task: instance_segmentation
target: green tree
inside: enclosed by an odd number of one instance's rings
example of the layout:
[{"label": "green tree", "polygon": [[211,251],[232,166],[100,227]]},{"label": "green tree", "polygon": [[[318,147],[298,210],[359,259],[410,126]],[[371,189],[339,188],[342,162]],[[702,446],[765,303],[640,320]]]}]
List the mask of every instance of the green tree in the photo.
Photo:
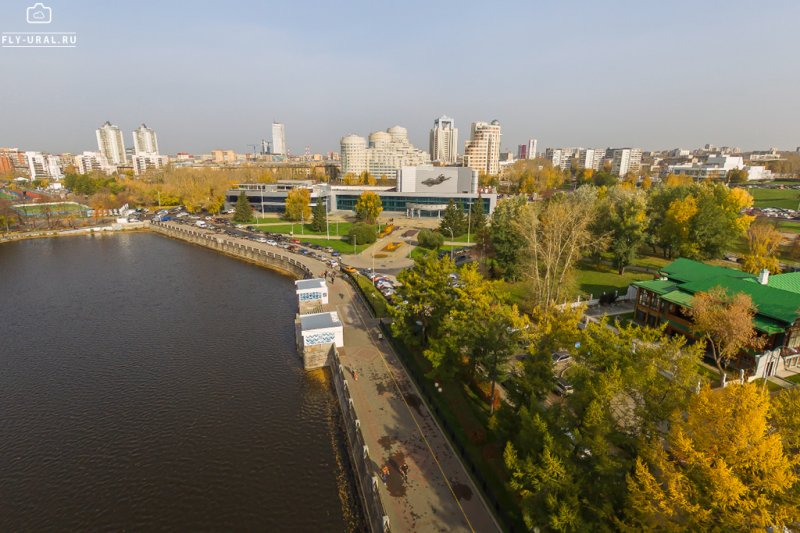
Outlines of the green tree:
[{"label": "green tree", "polygon": [[474,200],[469,210],[468,225],[469,232],[472,235],[479,235],[487,225],[487,218],[484,211],[483,200],[480,196],[478,198]]},{"label": "green tree", "polygon": [[491,257],[490,270],[494,277],[500,277],[510,281],[518,280],[522,273],[522,258],[525,239],[516,226],[516,222],[526,203],[525,197],[517,196],[501,200],[497,205],[492,215],[488,233],[489,251]]},{"label": "green tree", "polygon": [[610,238],[609,249],[612,253],[614,265],[620,275],[624,273],[625,267],[631,264],[637,256],[639,248],[644,244],[646,237],[647,220],[646,213],[646,197],[642,191],[621,186],[617,186],[612,188],[601,203],[597,220]]},{"label": "green tree", "polygon": [[418,232],[417,239],[418,245],[427,249],[439,249],[444,243],[444,237],[441,233],[427,229],[423,229]]},{"label": "green tree", "polygon": [[677,412],[665,442],[651,441],[637,460],[633,474],[628,476],[627,524],[632,530],[693,531],[782,530],[793,527],[800,518],[800,502],[797,491],[798,477],[792,468],[796,462],[785,453],[780,434],[768,425],[769,395],[752,384],[733,384],[723,389],[713,391],[707,387],[692,398],[685,416]]},{"label": "green tree", "polygon": [[374,224],[383,210],[381,199],[377,194],[371,191],[364,191],[360,196],[355,206],[355,211],[358,218],[370,224]]},{"label": "green tree", "polygon": [[305,188],[294,188],[287,194],[285,213],[285,219],[292,221],[308,221],[311,217],[310,198],[310,190]]},{"label": "green tree", "polygon": [[456,204],[451,198],[441,220],[439,230],[442,234],[453,238],[457,238],[467,232],[467,218],[460,204]]},{"label": "green tree", "polygon": [[359,222],[350,226],[348,233],[348,241],[352,244],[370,244],[375,242],[377,238],[377,233],[375,225]]},{"label": "green tree", "polygon": [[326,230],[327,220],[327,213],[325,200],[318,197],[317,202],[312,210],[312,216],[311,229],[316,232],[322,232]]},{"label": "green tree", "polygon": [[748,178],[748,171],[745,169],[730,169],[726,174],[726,183],[739,184],[747,182]]},{"label": "green tree", "polygon": [[233,218],[233,222],[242,224],[250,222],[253,217],[253,209],[244,191],[242,191],[238,197]]},{"label": "green tree", "polygon": [[427,348],[429,338],[438,338],[442,323],[454,306],[456,296],[450,280],[450,274],[456,270],[448,255],[440,259],[432,253],[414,262],[414,266],[401,272],[398,276],[399,286],[397,290],[397,301],[401,303],[391,307],[393,333],[400,338],[408,346],[416,348]]}]

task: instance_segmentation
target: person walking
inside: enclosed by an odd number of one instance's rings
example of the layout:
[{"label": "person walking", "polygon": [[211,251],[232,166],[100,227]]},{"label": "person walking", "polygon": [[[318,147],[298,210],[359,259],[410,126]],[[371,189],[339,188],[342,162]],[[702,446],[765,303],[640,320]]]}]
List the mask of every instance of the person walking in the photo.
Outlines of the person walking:
[{"label": "person walking", "polygon": [[402,473],[405,482],[408,482],[408,473],[409,469],[408,464],[404,462],[400,469]]}]

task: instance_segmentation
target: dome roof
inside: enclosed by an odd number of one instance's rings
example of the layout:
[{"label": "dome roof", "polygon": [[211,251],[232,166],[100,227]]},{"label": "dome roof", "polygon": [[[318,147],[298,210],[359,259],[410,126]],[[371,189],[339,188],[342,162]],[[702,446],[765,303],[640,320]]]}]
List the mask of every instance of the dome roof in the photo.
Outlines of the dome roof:
[{"label": "dome roof", "polygon": [[341,141],[340,141],[342,145],[366,145],[366,141],[363,137],[353,134],[349,134],[349,135],[342,137]]},{"label": "dome roof", "polygon": [[389,133],[382,131],[377,131],[370,134],[369,139],[370,144],[374,144],[387,143],[391,141],[393,137]]},{"label": "dome roof", "polygon": [[390,127],[387,131],[391,137],[393,141],[403,141],[407,140],[407,132],[406,128],[396,125],[397,126]]},{"label": "dome roof", "polygon": [[491,122],[491,125],[500,125],[500,122],[496,119]]}]

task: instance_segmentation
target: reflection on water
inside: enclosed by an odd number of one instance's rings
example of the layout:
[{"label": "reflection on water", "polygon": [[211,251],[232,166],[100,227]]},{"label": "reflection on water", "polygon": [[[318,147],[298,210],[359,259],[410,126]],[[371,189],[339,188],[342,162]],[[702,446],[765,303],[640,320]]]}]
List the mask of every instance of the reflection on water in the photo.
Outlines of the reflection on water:
[{"label": "reflection on water", "polygon": [[335,395],[326,372],[305,373],[295,352],[292,325],[295,309],[293,287],[289,278],[197,248],[147,233],[28,241],[0,246],[0,467],[0,530],[183,530],[354,531],[362,527],[342,435]]}]

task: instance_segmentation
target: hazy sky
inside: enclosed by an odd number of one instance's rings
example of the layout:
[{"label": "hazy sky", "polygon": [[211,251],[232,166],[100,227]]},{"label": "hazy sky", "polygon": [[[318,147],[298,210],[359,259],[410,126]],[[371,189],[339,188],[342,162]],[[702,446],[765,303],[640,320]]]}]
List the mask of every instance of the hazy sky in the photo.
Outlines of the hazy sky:
[{"label": "hazy sky", "polygon": [[[538,137],[540,146],[640,146],[644,148],[696,147],[708,143],[753,149],[774,146],[791,150],[800,144],[799,2],[672,1],[523,1],[519,2],[421,1],[167,1],[105,2],[72,0],[44,2],[53,8],[53,22],[43,31],[77,31],[76,49],[0,49],[0,145],[57,152],[96,150],[94,130],[107,119],[124,129],[126,146],[132,144],[130,132],[143,121],[157,131],[162,153],[205,152],[218,147],[248,152],[248,145],[269,137],[272,119],[286,123],[287,144],[293,153],[339,150],[339,138],[351,131],[362,135],[397,124],[408,127],[412,142],[427,149],[428,132],[435,117],[446,114],[455,118],[462,149],[472,121],[498,119],[503,126],[503,148],[513,149],[529,137]],[[34,2],[4,0],[0,5],[0,32],[41,30],[25,23],[25,9]]]}]

